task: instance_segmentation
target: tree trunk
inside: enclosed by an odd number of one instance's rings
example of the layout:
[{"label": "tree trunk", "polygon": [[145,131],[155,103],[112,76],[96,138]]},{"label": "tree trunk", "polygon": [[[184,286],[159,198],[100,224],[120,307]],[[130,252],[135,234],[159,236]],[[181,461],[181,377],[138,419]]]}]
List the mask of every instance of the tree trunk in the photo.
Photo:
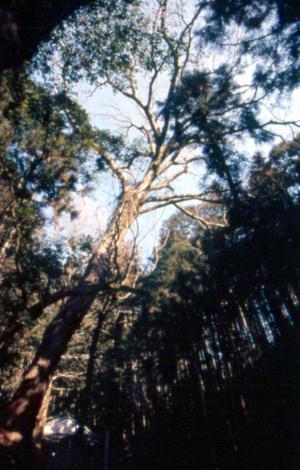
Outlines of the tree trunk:
[{"label": "tree trunk", "polygon": [[98,314],[97,323],[95,328],[93,332],[92,340],[89,349],[89,355],[86,373],[85,381],[85,385],[81,393],[79,401],[80,405],[80,414],[81,418],[80,427],[80,432],[81,436],[83,435],[85,426],[88,425],[88,421],[91,399],[92,386],[94,374],[94,365],[101,328],[107,311],[105,305],[102,310],[102,316],[99,310]]},{"label": "tree trunk", "polygon": [[[52,375],[73,334],[76,330],[93,303],[97,294],[93,291],[92,293],[70,298],[55,318],[46,329],[40,346],[32,363],[26,371],[20,384],[5,412],[5,416],[0,433],[0,447],[11,447],[21,443],[27,444],[31,441],[37,418]],[[116,251],[121,244],[129,228],[137,217],[141,206],[146,198],[152,175],[150,174],[140,185],[133,189],[128,187],[124,190],[105,235],[92,256],[78,289],[86,292],[89,286],[97,284],[100,291],[107,288],[110,263],[116,259]]]},{"label": "tree trunk", "polygon": [[64,352],[73,333],[79,325],[84,315],[89,309],[93,302],[95,295],[90,295],[80,299],[71,299],[48,327],[45,332],[42,342],[33,362],[25,374],[22,381],[5,413],[4,428],[0,430],[0,445],[5,446],[10,446],[25,440],[27,446],[35,427],[38,414],[48,387],[51,376],[55,369],[61,356]]},{"label": "tree trunk", "polygon": [[48,387],[47,392],[44,396],[42,404],[40,408],[40,410],[36,420],[36,424],[33,435],[34,442],[36,447],[41,447],[41,443],[43,436],[44,428],[47,420],[49,404],[50,404],[52,385],[52,380],[51,380]]}]

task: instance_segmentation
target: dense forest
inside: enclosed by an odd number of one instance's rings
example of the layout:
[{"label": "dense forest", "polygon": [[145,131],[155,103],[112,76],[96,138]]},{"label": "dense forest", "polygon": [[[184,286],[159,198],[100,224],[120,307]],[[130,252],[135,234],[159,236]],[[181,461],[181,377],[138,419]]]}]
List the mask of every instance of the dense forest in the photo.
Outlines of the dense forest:
[{"label": "dense forest", "polygon": [[[113,0],[77,1],[62,10],[58,2],[37,2],[31,18],[26,3],[15,0],[8,9],[0,7],[0,71],[0,373],[0,467],[4,469],[50,469],[158,470],[299,469],[300,369],[300,151],[299,80],[300,7],[292,0]],[[100,90],[112,97],[111,116],[118,126],[95,120],[80,97],[84,90],[105,115]],[[143,231],[152,212],[162,221],[159,239],[153,246],[151,258],[144,262]],[[90,213],[80,213],[79,200],[100,199],[110,213],[101,229]],[[74,431],[54,436],[45,431],[56,418],[75,423]],[[112,202],[98,195],[114,187]],[[92,230],[85,230],[86,223],[91,222]]]}]

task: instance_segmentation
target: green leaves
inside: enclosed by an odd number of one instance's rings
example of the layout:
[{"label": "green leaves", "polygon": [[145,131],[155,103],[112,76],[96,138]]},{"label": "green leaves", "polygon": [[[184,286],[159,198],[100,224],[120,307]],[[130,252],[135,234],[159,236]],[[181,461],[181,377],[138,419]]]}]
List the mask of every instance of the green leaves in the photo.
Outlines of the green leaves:
[{"label": "green leaves", "polygon": [[15,184],[19,186],[21,181],[23,186],[43,204],[54,201],[63,203],[64,198],[68,199],[70,190],[74,190],[81,176],[80,170],[84,173],[88,149],[87,142],[93,133],[86,112],[76,103],[63,93],[52,95],[36,85],[24,75],[20,75],[17,83],[18,91],[15,84],[12,86],[9,76],[2,86],[10,90],[13,96],[17,93],[17,98],[12,101],[8,101],[3,110],[6,124],[5,134],[2,139],[6,155],[5,160],[2,164],[2,171],[15,179]]},{"label": "green leaves", "polygon": [[139,8],[140,1],[127,2],[117,0],[113,2],[103,1],[81,10],[72,18],[65,22],[64,27],[55,31],[53,35],[53,43],[47,44],[41,50],[41,54],[37,59],[37,65],[49,70],[49,63],[53,56],[53,44],[55,44],[55,52],[59,57],[62,63],[62,77],[64,82],[71,85],[83,78],[88,79],[92,84],[106,74],[116,74],[125,73],[131,63],[131,58],[137,54],[145,40],[143,36],[143,27],[145,20]]}]

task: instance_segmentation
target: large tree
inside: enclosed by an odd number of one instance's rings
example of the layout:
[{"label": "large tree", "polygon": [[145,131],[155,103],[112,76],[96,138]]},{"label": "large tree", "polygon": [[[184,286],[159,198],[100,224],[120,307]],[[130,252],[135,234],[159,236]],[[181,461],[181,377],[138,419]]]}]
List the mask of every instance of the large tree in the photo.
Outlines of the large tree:
[{"label": "large tree", "polygon": [[[94,129],[89,140],[87,153],[97,159],[99,169],[110,173],[118,182],[119,193],[108,226],[100,241],[94,245],[92,255],[77,287],[79,295],[71,296],[48,326],[32,363],[26,371],[20,385],[7,408],[0,439],[2,446],[10,446],[30,439],[52,375],[72,336],[95,301],[97,292],[119,286],[117,260],[126,235],[141,214],[170,204],[177,205],[187,201],[200,200],[216,202],[216,191],[203,183],[201,191],[183,194],[176,191],[175,180],[188,173],[193,164],[201,162],[210,170],[216,170],[219,176],[226,177],[231,195],[238,204],[238,188],[232,177],[231,160],[238,156],[233,140],[247,135],[255,140],[262,141],[275,134],[269,126],[282,125],[282,121],[259,119],[260,105],[264,97],[264,89],[254,80],[248,87],[237,78],[244,74],[249,56],[243,57],[240,51],[231,66],[222,63],[212,69],[209,63],[204,61],[195,44],[201,34],[206,13],[206,1],[195,5],[163,1],[141,7],[134,6],[125,20],[118,9],[105,13],[93,10],[91,15],[79,15],[57,35],[58,45],[53,59],[61,70],[61,84],[66,89],[76,80],[84,77],[97,87],[107,85],[131,102],[139,112],[131,119],[126,121],[127,131],[134,130],[134,137],[139,133],[140,138],[128,144],[121,136],[115,137]],[[195,87],[191,87],[192,95],[187,101],[188,115],[185,119],[180,96],[186,96],[180,90],[181,82],[186,83],[194,69],[201,70],[196,74]],[[45,53],[49,60],[49,47]]]}]

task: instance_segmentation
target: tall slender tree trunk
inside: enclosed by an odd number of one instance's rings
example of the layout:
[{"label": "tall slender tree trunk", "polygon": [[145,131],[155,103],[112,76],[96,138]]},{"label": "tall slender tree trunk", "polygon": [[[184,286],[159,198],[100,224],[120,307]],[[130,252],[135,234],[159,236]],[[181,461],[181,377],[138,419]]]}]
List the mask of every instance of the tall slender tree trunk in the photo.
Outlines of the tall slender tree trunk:
[{"label": "tall slender tree trunk", "polygon": [[94,375],[95,363],[97,348],[101,330],[106,313],[106,306],[103,306],[102,313],[98,312],[97,324],[93,332],[92,339],[89,350],[89,355],[86,373],[85,381],[85,385],[82,391],[80,398],[80,414],[81,418],[80,429],[80,434],[83,435],[85,425],[88,425],[88,420],[90,408],[92,387]]},{"label": "tall slender tree trunk", "polygon": [[[70,298],[55,318],[46,329],[40,346],[32,363],[26,371],[20,384],[5,412],[5,417],[0,432],[0,452],[2,447],[14,447],[18,445],[30,443],[36,424],[38,415],[52,375],[55,370],[62,355],[65,351],[72,336],[79,326],[82,320],[92,305],[96,297],[96,292],[84,295]],[[135,188],[125,188],[106,232],[101,242],[96,248],[78,288],[83,290],[94,284],[99,285],[99,291],[107,289],[109,269],[111,261],[115,259],[115,251],[120,247],[129,228],[138,216],[140,208],[146,198],[152,175],[150,174]]]}]

